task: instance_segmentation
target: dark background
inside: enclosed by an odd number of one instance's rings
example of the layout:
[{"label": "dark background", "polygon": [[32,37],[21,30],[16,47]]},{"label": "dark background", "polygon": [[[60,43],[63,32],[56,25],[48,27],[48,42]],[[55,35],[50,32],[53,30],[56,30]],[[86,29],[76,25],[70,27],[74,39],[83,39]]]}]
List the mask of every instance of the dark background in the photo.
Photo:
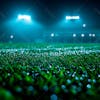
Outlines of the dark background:
[{"label": "dark background", "polygon": [[[40,32],[44,34],[42,36],[46,37],[46,35],[44,35],[51,32],[55,32],[57,33],[59,32],[65,34],[65,28],[64,30],[59,27],[54,28],[54,26],[62,20],[64,20],[66,15],[68,14],[71,15],[80,15],[80,16],[84,21],[87,25],[88,27],[88,31],[92,32],[92,31],[97,34],[99,34],[100,24],[100,0],[0,0],[0,35],[5,34],[8,32],[11,33],[9,32],[14,33],[12,32],[7,30],[6,32],[6,26],[5,28],[4,23],[12,18],[15,18],[17,14],[21,13],[30,14],[31,14],[32,18],[37,21],[43,25],[43,29]],[[38,35],[41,37],[39,33]],[[32,32],[34,31],[33,29]],[[28,32],[27,33],[28,35]]]},{"label": "dark background", "polygon": [[75,13],[76,14],[80,14],[82,17],[88,19],[86,20],[91,20],[93,22],[98,26],[100,25],[99,22],[100,24],[100,0],[0,0],[0,21],[3,21],[8,19],[9,18],[10,18],[16,13],[20,11],[20,13],[22,9],[24,13],[25,12],[30,12],[34,17],[34,19],[39,21],[43,23],[44,24],[48,25],[49,23],[49,25],[55,23],[63,18],[64,18],[64,17],[67,13],[70,14],[70,15]]}]

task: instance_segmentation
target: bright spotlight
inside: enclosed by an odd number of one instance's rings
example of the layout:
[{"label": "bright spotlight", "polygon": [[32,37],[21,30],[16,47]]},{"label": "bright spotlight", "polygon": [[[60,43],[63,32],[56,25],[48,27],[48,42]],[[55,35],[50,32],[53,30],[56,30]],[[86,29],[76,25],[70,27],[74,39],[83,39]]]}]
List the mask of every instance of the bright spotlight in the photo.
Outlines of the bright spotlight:
[{"label": "bright spotlight", "polygon": [[15,37],[12,35],[10,35],[10,38],[13,39]]},{"label": "bright spotlight", "polygon": [[29,22],[31,22],[31,16],[27,15],[20,15],[22,14],[18,15],[18,20],[23,20]]},{"label": "bright spotlight", "polygon": [[93,35],[90,33],[89,36],[90,37]]},{"label": "bright spotlight", "polygon": [[93,37],[95,37],[95,34],[92,34]]},{"label": "bright spotlight", "polygon": [[76,34],[73,34],[73,37],[76,37]]},{"label": "bright spotlight", "polygon": [[80,16],[66,16],[66,20],[76,20],[80,19]]},{"label": "bright spotlight", "polygon": [[81,37],[84,37],[85,35],[86,34],[81,34]]},{"label": "bright spotlight", "polygon": [[51,37],[54,37],[54,33],[51,33]]},{"label": "bright spotlight", "polygon": [[86,24],[83,24],[83,27],[86,27]]},{"label": "bright spotlight", "polygon": [[22,20],[23,18],[23,16],[22,15],[18,15],[18,20]]}]

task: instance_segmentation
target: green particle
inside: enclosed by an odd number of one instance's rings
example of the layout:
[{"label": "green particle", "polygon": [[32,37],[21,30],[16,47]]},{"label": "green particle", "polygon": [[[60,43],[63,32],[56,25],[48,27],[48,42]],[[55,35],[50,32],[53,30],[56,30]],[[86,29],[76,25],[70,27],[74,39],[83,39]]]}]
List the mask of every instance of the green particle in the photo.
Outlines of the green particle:
[{"label": "green particle", "polygon": [[11,92],[5,89],[1,88],[0,89],[0,100],[14,100],[14,98]]},{"label": "green particle", "polygon": [[31,78],[28,76],[26,76],[25,79],[27,82],[31,82]]}]

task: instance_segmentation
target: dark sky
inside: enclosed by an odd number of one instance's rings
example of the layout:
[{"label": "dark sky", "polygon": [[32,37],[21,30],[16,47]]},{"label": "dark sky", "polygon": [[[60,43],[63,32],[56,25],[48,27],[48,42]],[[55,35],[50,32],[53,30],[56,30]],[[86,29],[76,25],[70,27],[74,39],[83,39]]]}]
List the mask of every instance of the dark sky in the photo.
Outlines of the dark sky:
[{"label": "dark sky", "polygon": [[87,19],[87,21],[89,20],[98,25],[99,25],[100,19],[100,0],[0,0],[0,17],[1,21],[7,20],[8,19],[20,13],[27,13],[31,14],[34,19],[39,21],[39,22],[43,23],[47,25],[49,24],[53,24],[59,21],[60,20],[64,19],[67,14],[71,15],[78,14],[81,16],[82,16],[83,19]]}]

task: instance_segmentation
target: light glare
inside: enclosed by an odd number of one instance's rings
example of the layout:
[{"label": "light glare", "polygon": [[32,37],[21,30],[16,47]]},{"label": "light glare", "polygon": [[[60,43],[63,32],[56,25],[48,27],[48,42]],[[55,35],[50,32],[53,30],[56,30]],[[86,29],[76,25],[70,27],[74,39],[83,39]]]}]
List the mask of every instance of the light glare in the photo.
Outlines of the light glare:
[{"label": "light glare", "polygon": [[81,18],[78,16],[66,16],[66,20],[70,20],[75,19],[76,20]]},{"label": "light glare", "polygon": [[15,37],[12,35],[10,35],[10,38],[13,39]]},{"label": "light glare", "polygon": [[22,14],[18,15],[18,20],[24,20],[28,22],[32,21],[31,20],[31,16],[27,15],[20,15]]},{"label": "light glare", "polygon": [[76,34],[73,34],[73,37],[76,37]]},{"label": "light glare", "polygon": [[83,27],[86,27],[86,24],[83,24]]},{"label": "light glare", "polygon": [[92,35],[93,34],[89,34],[90,38]]},{"label": "light glare", "polygon": [[54,33],[51,33],[51,37],[54,37]]},{"label": "light glare", "polygon": [[92,34],[93,37],[95,37],[95,34]]},{"label": "light glare", "polygon": [[84,37],[86,35],[82,34],[81,33],[81,37]]}]

